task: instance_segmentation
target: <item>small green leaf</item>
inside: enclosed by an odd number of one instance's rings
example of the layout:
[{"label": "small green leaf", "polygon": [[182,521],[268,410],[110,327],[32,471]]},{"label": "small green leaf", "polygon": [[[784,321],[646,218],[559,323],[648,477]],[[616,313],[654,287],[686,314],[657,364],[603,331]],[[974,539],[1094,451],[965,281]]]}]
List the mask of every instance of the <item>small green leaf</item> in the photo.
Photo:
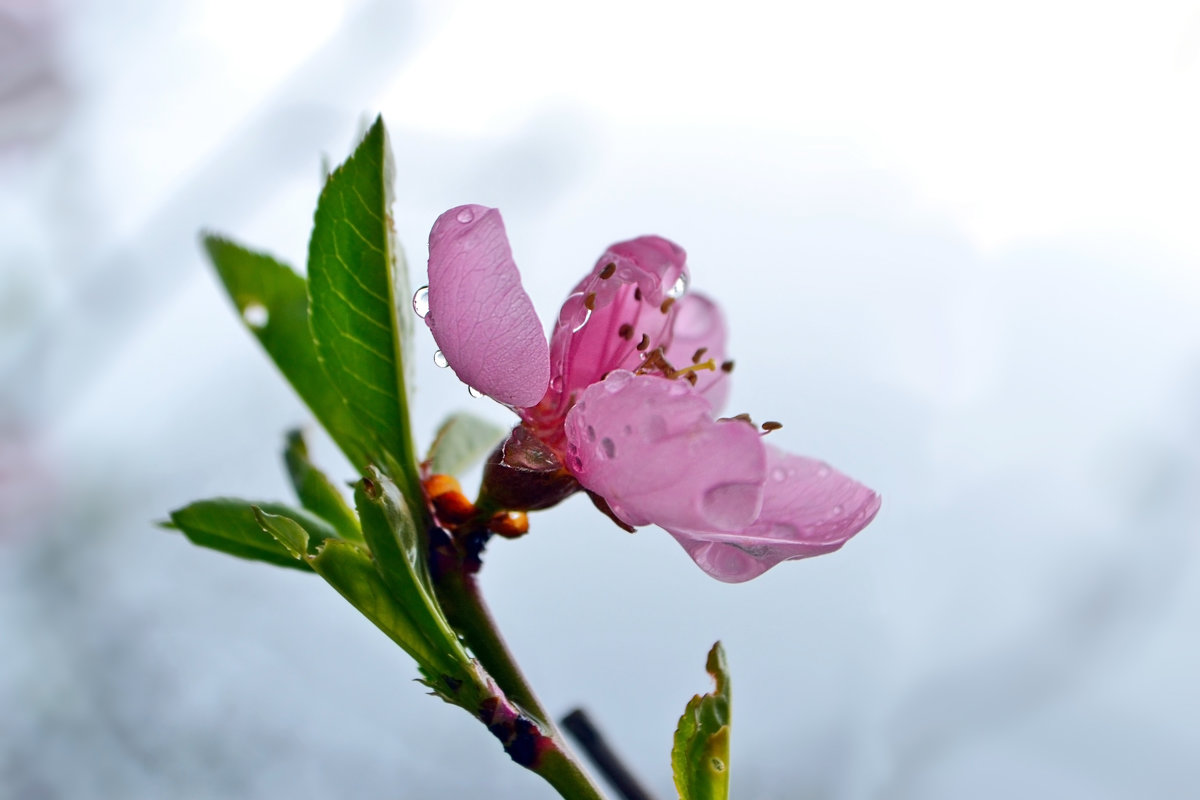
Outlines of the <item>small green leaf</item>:
[{"label": "small green leaf", "polygon": [[322,364],[366,435],[372,463],[386,468],[414,507],[423,508],[408,414],[404,351],[411,338],[411,297],[403,258],[395,241],[390,213],[393,164],[381,117],[373,124],[352,156],[331,175],[318,201],[309,251],[310,326]]},{"label": "small green leaf", "polygon": [[395,597],[381,577],[370,555],[359,545],[341,540],[327,540],[316,556],[307,559],[313,569],[374,624],[413,657],[428,678],[430,668],[436,673],[446,673],[446,658],[430,645],[407,605]]},{"label": "small green leaf", "polygon": [[[437,600],[428,571],[426,549],[423,537],[395,484],[380,472],[369,468],[366,477],[356,485],[355,500],[362,526],[363,534],[382,579],[393,595],[403,606],[432,651],[446,654],[461,667],[469,661]],[[450,672],[450,665],[439,663],[438,668],[443,672]]]},{"label": "small green leaf", "polygon": [[261,528],[274,538],[296,559],[302,559],[307,555],[309,538],[307,533],[300,524],[285,516],[271,514],[258,507],[253,507],[255,518]]},{"label": "small green leaf", "polygon": [[213,235],[204,235],[203,243],[220,278],[243,320],[291,384],[358,470],[364,469],[368,461],[356,421],[338,390],[320,365],[309,325],[307,282],[291,268],[268,255],[254,252],[223,238]]},{"label": "small green leaf", "polygon": [[318,469],[309,460],[307,446],[301,431],[297,429],[288,432],[284,459],[292,482],[302,506],[330,523],[343,539],[362,542],[362,535],[356,516],[340,490]]},{"label": "small green leaf", "polygon": [[671,757],[675,784],[681,800],[727,800],[729,779],[730,691],[727,665],[721,644],[717,641],[708,654],[706,669],[716,682],[716,690],[712,693],[694,696],[688,703],[677,727]]},{"label": "small green leaf", "polygon": [[506,429],[468,413],[456,413],[447,418],[439,428],[429,451],[427,461],[433,474],[458,475],[480,459],[488,455],[506,433]]},{"label": "small green leaf", "polygon": [[325,539],[336,538],[336,532],[328,523],[306,512],[277,503],[249,501],[231,498],[218,498],[195,502],[171,513],[170,527],[180,530],[194,544],[236,556],[304,570],[308,569],[306,562],[299,559],[260,525],[256,515],[258,509],[271,515],[289,518],[303,530],[309,548],[315,548]]}]

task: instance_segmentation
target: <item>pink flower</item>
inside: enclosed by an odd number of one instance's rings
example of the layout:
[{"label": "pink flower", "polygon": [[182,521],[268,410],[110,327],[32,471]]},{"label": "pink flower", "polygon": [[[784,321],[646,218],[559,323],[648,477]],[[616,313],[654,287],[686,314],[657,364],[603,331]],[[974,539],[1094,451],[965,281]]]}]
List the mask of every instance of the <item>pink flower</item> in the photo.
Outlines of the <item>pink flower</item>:
[{"label": "pink flower", "polygon": [[726,396],[732,362],[725,362],[725,323],[715,302],[687,290],[686,252],[670,241],[652,235],[613,245],[565,300],[548,345],[531,301],[523,289],[498,210],[468,204],[443,213],[431,229],[427,323],[448,364],[470,386],[513,408],[522,420],[510,441],[537,452],[535,460],[560,465],[621,523],[630,526],[656,524],[668,530],[703,570],[722,581],[737,582],[756,577],[779,562],[832,552],[870,522],[881,504],[876,493],[819,461],[782,452],[764,443],[763,434],[747,418],[713,419]]}]

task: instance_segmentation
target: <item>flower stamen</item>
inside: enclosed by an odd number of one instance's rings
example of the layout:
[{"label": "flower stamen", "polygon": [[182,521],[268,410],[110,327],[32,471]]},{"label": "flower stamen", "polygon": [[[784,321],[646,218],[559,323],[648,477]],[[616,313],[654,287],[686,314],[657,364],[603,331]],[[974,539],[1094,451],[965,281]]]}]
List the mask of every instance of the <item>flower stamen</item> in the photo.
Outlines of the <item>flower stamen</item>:
[{"label": "flower stamen", "polygon": [[599,275],[599,279],[606,280],[612,277],[615,273],[616,269],[616,264],[613,262],[609,262],[604,268]]}]

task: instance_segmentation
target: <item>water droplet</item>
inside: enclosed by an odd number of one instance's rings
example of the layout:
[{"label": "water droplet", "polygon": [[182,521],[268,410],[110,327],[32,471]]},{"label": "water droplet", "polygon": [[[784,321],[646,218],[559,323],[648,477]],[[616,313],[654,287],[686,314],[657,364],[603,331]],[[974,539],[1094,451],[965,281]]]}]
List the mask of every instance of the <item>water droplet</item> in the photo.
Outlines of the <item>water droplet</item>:
[{"label": "water droplet", "polygon": [[594,441],[596,436],[595,430],[593,426],[589,425],[586,429],[586,434],[589,441]]},{"label": "water droplet", "polygon": [[261,329],[265,327],[269,320],[269,313],[266,307],[259,303],[249,303],[242,309],[242,315],[245,322],[248,326],[254,329]]},{"label": "water droplet", "polygon": [[617,370],[610,373],[603,383],[606,390],[610,392],[615,392],[621,389],[632,380],[634,374],[626,370]]},{"label": "water droplet", "polygon": [[615,443],[608,437],[601,438],[601,447],[605,454],[609,458],[615,458]]},{"label": "water droplet", "polygon": [[681,273],[671,288],[667,292],[667,298],[677,299],[683,295],[687,290],[688,286],[688,279],[686,273]]},{"label": "water droplet", "polygon": [[844,507],[840,504],[834,506],[830,511],[828,515],[830,519],[840,516],[844,513]]},{"label": "water droplet", "polygon": [[448,362],[442,351],[439,349],[433,353],[433,359],[436,366],[440,368],[445,368],[448,366]]},{"label": "water droplet", "polygon": [[762,491],[762,484],[744,483],[725,483],[713,487],[705,491],[701,498],[701,509],[704,515],[713,525],[722,530],[735,530],[751,523],[761,507]]},{"label": "water droplet", "polygon": [[827,478],[830,474],[830,469],[827,465],[822,465],[816,470],[817,477],[822,478]]},{"label": "water droplet", "polygon": [[556,392],[561,392],[563,385],[563,379],[561,375],[555,375],[551,380],[549,385],[552,390]]},{"label": "water droplet", "polygon": [[414,294],[412,300],[412,304],[414,312],[419,318],[425,319],[429,312],[429,302],[428,297],[430,288],[426,285],[419,288]]},{"label": "water droplet", "polygon": [[473,221],[474,217],[473,211],[467,208],[463,208],[457,213],[456,218],[460,223],[467,224]]},{"label": "water droplet", "polygon": [[577,332],[583,328],[589,320],[592,314],[591,309],[585,309],[585,313],[579,323],[572,328],[572,333]]},{"label": "water droplet", "polygon": [[468,386],[468,392],[470,396],[477,399],[483,397],[483,393],[474,387]]},{"label": "water droplet", "polygon": [[786,480],[787,476],[787,471],[781,467],[775,467],[771,472],[771,478],[777,482],[782,482]]}]

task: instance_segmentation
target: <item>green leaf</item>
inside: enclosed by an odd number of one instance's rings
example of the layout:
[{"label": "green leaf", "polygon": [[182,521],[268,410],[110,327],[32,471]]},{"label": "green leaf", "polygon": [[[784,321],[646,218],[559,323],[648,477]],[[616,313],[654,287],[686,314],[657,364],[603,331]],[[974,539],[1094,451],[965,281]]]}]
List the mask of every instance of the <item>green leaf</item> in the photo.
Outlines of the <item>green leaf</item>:
[{"label": "green leaf", "polygon": [[341,491],[331,482],[327,476],[313,465],[309,459],[307,447],[302,432],[296,428],[287,434],[287,446],[284,452],[284,459],[292,482],[302,506],[330,523],[337,531],[341,538],[359,542],[363,540],[356,515],[347,502]]},{"label": "green leaf", "polygon": [[309,539],[308,534],[301,525],[288,517],[265,512],[259,507],[254,507],[253,512],[260,527],[275,539],[296,559],[302,559],[307,555]]},{"label": "green leaf", "polygon": [[351,410],[367,440],[371,463],[386,468],[414,507],[423,508],[409,421],[404,369],[404,350],[411,337],[411,297],[404,260],[395,241],[390,213],[393,165],[381,117],[369,130],[352,156],[329,177],[318,203],[309,250],[310,325],[321,362]]},{"label": "green leaf", "polygon": [[[395,484],[380,472],[369,468],[367,476],[356,485],[355,498],[364,537],[373,557],[380,576],[393,595],[405,608],[430,649],[445,654],[460,667],[469,661],[437,600],[428,571],[426,549],[423,537]],[[450,671],[450,666],[442,662],[438,668],[445,672]]]},{"label": "green leaf", "polygon": [[432,473],[456,476],[480,459],[488,455],[506,433],[506,429],[468,413],[457,413],[448,417],[439,428],[429,451],[427,459]]},{"label": "green leaf", "polygon": [[307,546],[312,549],[331,537],[336,538],[336,532],[328,523],[306,512],[277,503],[267,502],[254,502],[231,498],[218,498],[196,502],[170,513],[170,527],[180,530],[194,544],[236,556],[304,570],[308,569],[306,562],[299,559],[260,525],[256,515],[258,510],[292,520],[305,534]]},{"label": "green leaf", "polygon": [[716,682],[716,690],[712,693],[694,696],[688,703],[677,727],[671,757],[675,784],[681,800],[727,800],[729,777],[730,695],[728,671],[722,646],[717,641],[708,654],[706,669]]},{"label": "green leaf", "polygon": [[447,673],[446,659],[430,645],[408,606],[394,595],[383,580],[370,555],[359,545],[341,540],[328,540],[315,557],[307,559],[313,569],[374,624],[413,657],[426,673],[431,668],[436,672]]},{"label": "green leaf", "polygon": [[309,323],[307,282],[288,266],[265,254],[253,252],[235,243],[215,235],[204,235],[203,244],[221,280],[244,322],[313,413],[358,470],[365,469],[368,460],[354,416],[319,362]]}]

